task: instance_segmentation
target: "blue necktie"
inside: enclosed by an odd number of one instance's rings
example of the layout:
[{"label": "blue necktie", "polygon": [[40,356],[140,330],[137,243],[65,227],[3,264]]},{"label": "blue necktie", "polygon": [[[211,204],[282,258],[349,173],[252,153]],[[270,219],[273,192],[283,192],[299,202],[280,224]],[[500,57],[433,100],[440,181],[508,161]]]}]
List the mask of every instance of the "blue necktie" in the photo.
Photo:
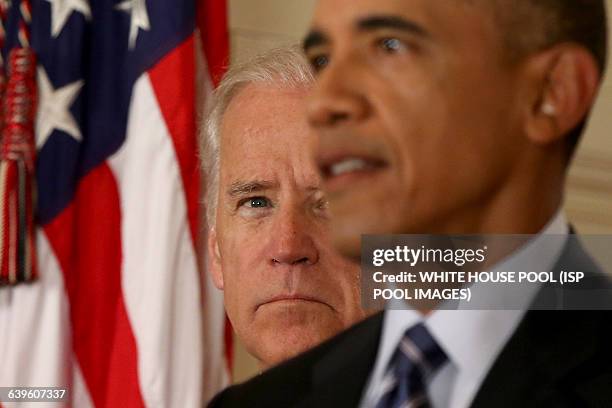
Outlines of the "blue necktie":
[{"label": "blue necktie", "polygon": [[447,357],[423,324],[419,323],[406,331],[398,346],[391,360],[388,371],[383,380],[381,396],[375,408],[414,408],[429,407],[429,402],[426,391],[426,380],[447,361]]}]

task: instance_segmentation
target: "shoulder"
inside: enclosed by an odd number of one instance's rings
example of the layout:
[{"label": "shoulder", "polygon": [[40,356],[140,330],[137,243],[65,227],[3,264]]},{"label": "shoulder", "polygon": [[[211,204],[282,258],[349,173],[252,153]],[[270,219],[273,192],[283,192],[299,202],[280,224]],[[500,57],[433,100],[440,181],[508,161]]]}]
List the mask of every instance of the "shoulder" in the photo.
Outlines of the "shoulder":
[{"label": "shoulder", "polygon": [[[473,407],[505,407],[524,406],[529,407],[552,406],[566,406],[571,400],[572,406],[589,407],[608,406],[612,398],[612,325],[612,311],[582,310],[532,310],[527,312],[523,320],[494,363],[484,380],[474,402]],[[499,390],[504,387],[508,389],[509,394],[500,394]]]},{"label": "shoulder", "polygon": [[327,365],[334,366],[339,362],[334,359],[339,355],[347,360],[356,359],[363,356],[350,354],[359,354],[361,349],[359,345],[370,341],[366,348],[376,349],[382,325],[383,313],[381,312],[351,327],[338,335],[316,347],[243,383],[229,387],[215,397],[208,407],[291,407],[300,406],[300,402],[307,399],[313,387],[314,375],[314,370],[325,370]]},{"label": "shoulder", "polygon": [[[543,285],[538,295],[531,306],[532,309],[541,310],[612,310],[612,279],[609,273],[591,255],[585,248],[584,243],[589,247],[598,242],[590,242],[595,239],[589,236],[584,237],[575,234],[571,234],[553,269],[561,277],[564,272],[569,279],[566,283],[558,281],[554,283]],[[577,275],[581,278],[576,279]]]}]

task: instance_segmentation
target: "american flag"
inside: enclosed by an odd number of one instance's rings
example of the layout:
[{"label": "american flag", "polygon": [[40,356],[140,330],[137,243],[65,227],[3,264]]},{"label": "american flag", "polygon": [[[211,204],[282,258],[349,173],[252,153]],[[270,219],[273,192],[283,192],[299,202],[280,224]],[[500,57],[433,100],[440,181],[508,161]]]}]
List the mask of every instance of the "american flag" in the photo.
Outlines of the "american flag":
[{"label": "american flag", "polygon": [[[196,122],[203,102],[226,64],[228,51],[225,0],[135,0],[31,0],[31,44],[37,55],[38,106],[35,127],[37,155],[37,250],[39,278],[35,283],[0,288],[0,386],[53,386],[70,388],[70,406],[81,407],[199,407],[227,382],[225,322],[221,299],[203,274],[198,249],[201,192],[197,161]],[[17,44],[19,0],[13,0],[6,23],[6,51]]]}]

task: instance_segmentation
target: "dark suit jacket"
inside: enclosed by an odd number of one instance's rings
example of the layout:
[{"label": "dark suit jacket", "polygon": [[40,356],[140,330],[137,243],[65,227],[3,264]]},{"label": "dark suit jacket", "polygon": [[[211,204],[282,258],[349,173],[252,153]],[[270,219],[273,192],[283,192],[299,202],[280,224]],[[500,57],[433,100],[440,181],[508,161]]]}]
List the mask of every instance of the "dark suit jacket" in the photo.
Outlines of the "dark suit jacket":
[{"label": "dark suit jacket", "polygon": [[[476,407],[612,407],[612,311],[559,311],[529,310],[496,360],[481,386],[471,406]],[[383,320],[383,313],[379,313],[315,348],[242,384],[228,388],[211,402],[210,407],[357,407],[376,358]],[[599,270],[591,259],[581,248],[566,248],[558,263],[559,267],[567,268],[571,265],[577,270]],[[533,302],[541,307],[549,307],[569,298],[559,293],[559,288],[543,288]],[[610,287],[609,282],[597,273],[584,282],[584,287]],[[608,299],[594,300],[594,305],[612,301]]]}]

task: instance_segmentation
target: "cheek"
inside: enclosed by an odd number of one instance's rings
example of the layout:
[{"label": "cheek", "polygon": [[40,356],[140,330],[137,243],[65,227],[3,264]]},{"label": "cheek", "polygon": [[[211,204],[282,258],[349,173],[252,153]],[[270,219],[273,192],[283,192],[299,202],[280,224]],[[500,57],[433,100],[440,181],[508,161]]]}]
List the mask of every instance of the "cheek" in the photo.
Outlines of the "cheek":
[{"label": "cheek", "polygon": [[436,170],[439,165],[439,158],[444,157],[445,149],[453,149],[453,142],[446,133],[445,123],[454,121],[442,90],[421,79],[421,84],[417,86],[403,82],[394,86],[395,92],[382,95],[377,108],[384,128],[382,132],[387,134],[388,149],[392,157],[392,166],[396,171],[397,183],[401,183],[402,190],[413,191],[425,172],[429,173]]},{"label": "cheek", "polygon": [[260,220],[248,220],[235,215],[233,216],[225,216],[223,222],[219,226],[219,246],[221,253],[224,266],[231,265],[233,269],[238,269],[238,271],[243,271],[255,261],[261,258],[264,247],[267,241],[266,239],[269,235],[269,222],[264,219]]},{"label": "cheek", "polygon": [[224,279],[224,294],[228,308],[248,308],[251,304],[255,291],[262,277],[257,274],[261,271],[265,261],[264,250],[265,240],[260,237],[266,236],[261,232],[250,233],[241,227],[228,228],[232,232],[226,235],[220,240],[219,245],[221,256],[221,262]]}]

